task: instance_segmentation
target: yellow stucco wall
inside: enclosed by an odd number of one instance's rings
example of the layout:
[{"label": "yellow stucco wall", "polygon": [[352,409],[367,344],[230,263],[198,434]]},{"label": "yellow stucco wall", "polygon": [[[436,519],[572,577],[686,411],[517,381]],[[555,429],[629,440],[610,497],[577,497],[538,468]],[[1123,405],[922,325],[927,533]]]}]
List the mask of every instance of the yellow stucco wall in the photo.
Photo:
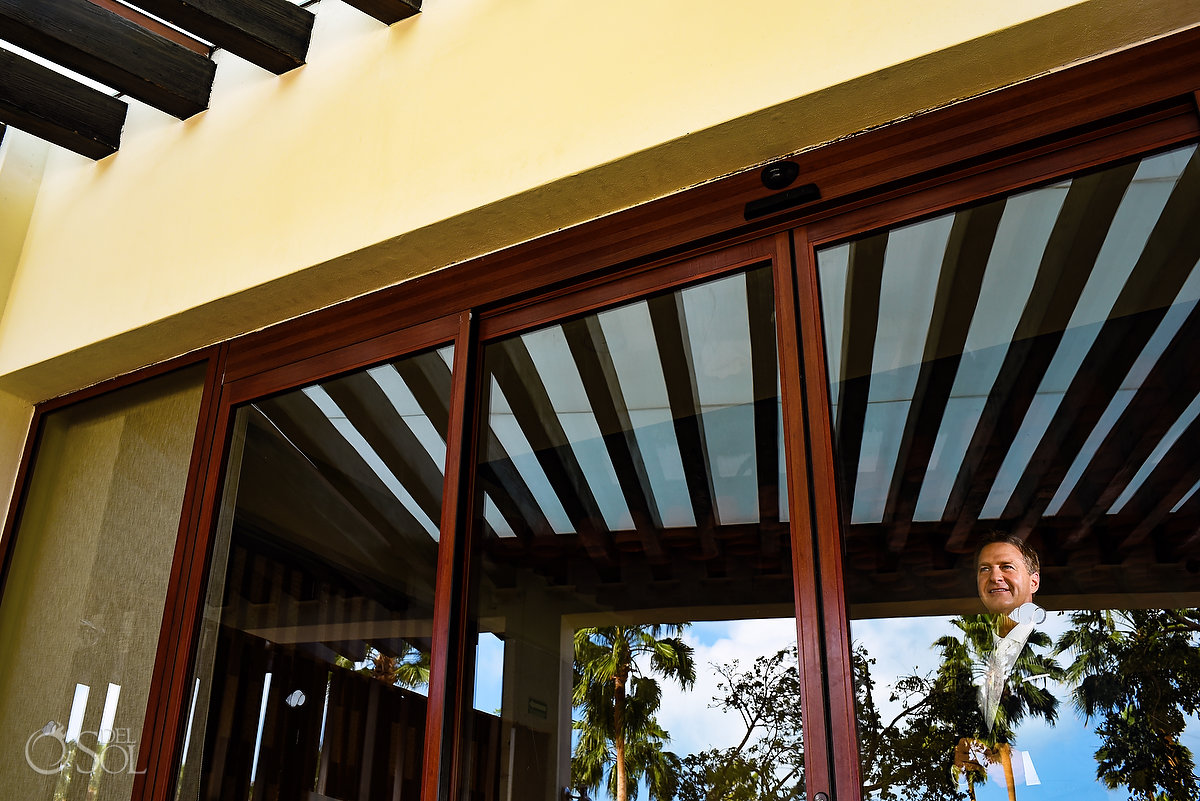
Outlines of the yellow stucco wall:
[{"label": "yellow stucco wall", "polygon": [[846,0],[838,3],[785,0],[734,5],[710,1],[622,0],[601,4],[540,0],[427,0],[420,16],[387,28],[332,0],[321,1],[309,64],[280,78],[223,57],[210,110],[184,122],[134,107],[119,153],[98,163],[52,148],[26,238],[15,265],[0,330],[0,388],[28,400],[38,400],[373,289],[684,188],[742,168],[1183,27],[1200,20],[1200,7],[1185,0],[1011,0],[1004,2]]}]

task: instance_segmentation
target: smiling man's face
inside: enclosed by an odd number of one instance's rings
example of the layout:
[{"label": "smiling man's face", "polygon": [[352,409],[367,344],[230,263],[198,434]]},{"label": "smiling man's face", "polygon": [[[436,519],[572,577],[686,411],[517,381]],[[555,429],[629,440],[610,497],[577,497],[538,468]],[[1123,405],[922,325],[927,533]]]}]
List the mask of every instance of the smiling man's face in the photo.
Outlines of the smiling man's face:
[{"label": "smiling man's face", "polygon": [[1004,542],[987,544],[980,552],[977,567],[977,584],[980,597],[988,611],[994,614],[1007,614],[1023,604],[1032,602],[1033,595],[1039,587],[1040,577],[1038,573],[1031,573],[1021,551],[1014,545]]}]

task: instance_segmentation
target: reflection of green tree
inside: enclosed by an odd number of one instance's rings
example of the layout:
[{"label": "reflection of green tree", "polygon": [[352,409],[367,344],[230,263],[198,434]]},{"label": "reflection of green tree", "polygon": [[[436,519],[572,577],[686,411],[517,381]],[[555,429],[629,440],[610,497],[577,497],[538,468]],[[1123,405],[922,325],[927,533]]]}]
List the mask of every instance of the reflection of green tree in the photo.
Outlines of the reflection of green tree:
[{"label": "reflection of green tree", "polygon": [[[961,732],[989,744],[1012,743],[1015,737],[1014,728],[1030,715],[1041,718],[1052,725],[1057,721],[1058,700],[1046,687],[1047,680],[1062,681],[1066,673],[1046,651],[1054,644],[1045,632],[1034,630],[1029,636],[1007,680],[993,727],[988,732],[979,703],[965,704],[971,711],[969,726],[974,730]],[[964,687],[963,681],[970,682],[983,668],[994,649],[998,635],[998,619],[991,615],[966,615],[952,619],[951,624],[960,630],[961,635],[945,635],[933,643],[942,653],[941,674],[945,675],[949,689],[957,696],[975,692],[974,686]]]},{"label": "reflection of green tree", "polygon": [[1077,685],[1072,696],[1076,707],[1086,718],[1100,720],[1096,730],[1102,744],[1096,753],[1097,775],[1111,790],[1125,785],[1137,801],[1158,801],[1200,797],[1192,752],[1179,741],[1186,724],[1185,716],[1200,712],[1200,609],[1174,610],[1087,611],[1072,613],[1072,628],[1059,639],[1057,650],[1075,655],[1067,673]]},{"label": "reflection of green tree", "polygon": [[742,736],[735,746],[724,749],[711,749],[685,757],[680,794],[681,801],[789,801],[804,797],[803,735],[800,710],[801,701],[796,648],[792,647],[758,657],[749,668],[742,669],[737,660],[714,668],[721,678],[711,706],[736,715],[742,722]]},{"label": "reflection of green tree", "polygon": [[[954,721],[961,735],[978,741],[990,747],[1010,745],[1015,741],[1014,728],[1028,716],[1040,717],[1052,726],[1057,720],[1058,699],[1045,686],[1048,680],[1061,681],[1066,675],[1053,657],[1043,652],[1053,644],[1051,638],[1043,632],[1034,630],[1019,654],[999,699],[997,713],[992,727],[988,729],[980,703],[967,700],[973,695],[978,698],[974,683],[986,666],[999,638],[999,618],[992,615],[965,615],[952,619],[951,624],[961,631],[961,636],[950,634],[940,638],[933,644],[942,651],[942,662],[939,673],[947,692],[961,705]],[[974,784],[986,780],[984,771],[964,768],[970,798],[975,799]],[[1014,794],[1010,783],[1009,796]]]},{"label": "reflection of green tree", "polygon": [[365,657],[358,664],[363,666],[356,668],[356,661],[339,655],[335,660],[336,665],[359,673],[381,681],[389,685],[415,689],[428,685],[430,673],[430,654],[405,641],[400,652],[393,654],[386,653],[374,646],[368,647]]},{"label": "reflection of green tree", "polygon": [[662,694],[657,680],[641,672],[637,659],[646,656],[652,674],[677,681],[686,690],[696,681],[692,650],[678,635],[682,625],[639,625],[582,628],[574,634],[574,706],[583,716],[572,724],[579,734],[571,765],[573,785],[598,791],[607,770],[609,793],[618,801],[636,796],[638,780],[645,777],[653,800],[666,801],[674,796],[678,778],[679,758],[662,748],[669,737],[656,720]]},{"label": "reflection of green tree", "polygon": [[974,706],[976,700],[970,692],[970,669],[961,677],[952,670],[943,669],[929,675],[911,675],[900,678],[893,687],[890,700],[902,706],[886,725],[874,700],[874,682],[869,669],[875,662],[861,645],[854,648],[853,659],[863,795],[889,799],[906,798],[915,801],[938,801],[965,798],[949,769],[951,756],[965,724],[963,703]]},{"label": "reflection of green tree", "polygon": [[[994,649],[998,620],[990,615],[965,615],[949,621],[958,631],[939,638],[932,645],[940,651],[940,666],[930,674],[903,676],[892,688],[891,701],[901,703],[900,711],[885,725],[872,697],[874,685],[868,668],[873,661],[861,647],[855,649],[854,658],[863,793],[886,799],[904,798],[922,801],[965,797],[949,768],[957,742],[963,737],[979,741],[989,747],[1014,741],[1013,729],[1027,716],[1039,717],[1052,724],[1056,721],[1058,701],[1035,677],[1060,681],[1065,673],[1045,651],[1052,643],[1048,635],[1034,630],[1019,656],[1000,699],[996,721],[989,732],[980,705],[976,681]],[[962,770],[967,783],[966,798],[975,798],[975,784],[986,780],[985,772],[967,767]]]},{"label": "reflection of green tree", "polygon": [[397,654],[387,654],[373,647],[368,650],[367,664],[360,672],[391,685],[413,688],[428,686],[430,671],[430,653],[419,649],[405,641],[402,652]]}]

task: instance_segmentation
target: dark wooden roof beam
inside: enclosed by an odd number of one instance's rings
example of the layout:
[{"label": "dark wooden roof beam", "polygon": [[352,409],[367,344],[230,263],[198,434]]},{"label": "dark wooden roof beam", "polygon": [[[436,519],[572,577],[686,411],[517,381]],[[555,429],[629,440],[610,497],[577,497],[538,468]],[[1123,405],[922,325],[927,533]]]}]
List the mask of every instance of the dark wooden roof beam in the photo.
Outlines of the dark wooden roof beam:
[{"label": "dark wooden roof beam", "polygon": [[657,559],[665,555],[659,533],[662,527],[661,517],[609,350],[598,318],[594,315],[565,323],[562,327],[623,494],[644,549],[651,558]]},{"label": "dark wooden roof beam", "polygon": [[368,552],[399,556],[415,547],[430,551],[436,547],[411,513],[383,482],[357,450],[343,436],[315,402],[300,392],[292,392],[258,404],[259,409],[298,450],[306,457],[337,492],[372,525],[373,542],[364,544]]},{"label": "dark wooden roof beam", "polygon": [[116,152],[127,111],[127,105],[121,101],[23,57],[0,49],[0,121],[38,137],[93,159],[99,159]]},{"label": "dark wooden roof beam", "polygon": [[323,388],[411,496],[427,517],[437,526],[440,519],[444,477],[442,471],[396,409],[381,387],[366,372],[359,372],[324,384]]},{"label": "dark wooden roof beam", "polygon": [[754,400],[754,437],[757,480],[760,529],[760,544],[763,554],[773,556],[780,552],[779,528],[767,524],[778,524],[780,517],[780,452],[780,405],[779,374],[774,307],[774,277],[770,268],[758,268],[746,273],[751,366],[752,396]]},{"label": "dark wooden roof beam", "polygon": [[1120,549],[1123,553],[1141,544],[1153,530],[1166,520],[1175,506],[1181,501],[1200,479],[1200,460],[1195,455],[1200,452],[1200,418],[1191,422],[1139,488],[1122,511],[1121,516],[1134,520],[1136,524],[1121,544]]},{"label": "dark wooden roof beam", "polygon": [[648,306],[665,382],[674,429],[696,525],[700,533],[704,555],[711,557],[720,553],[714,532],[719,520],[715,501],[716,497],[702,422],[695,370],[682,302],[682,296],[677,292],[648,299]]},{"label": "dark wooden roof beam", "polygon": [[[535,499],[506,453],[494,436],[484,436],[481,446],[483,452],[479,469],[479,489],[488,495],[515,534],[523,540],[534,534],[550,534],[551,528]],[[392,366],[399,374],[430,422],[443,438],[447,437],[449,422],[449,402],[452,378],[450,368],[435,350],[395,361]]]},{"label": "dark wooden roof beam", "polygon": [[494,343],[487,348],[486,362],[488,372],[494,377],[566,514],[592,557],[604,563],[615,562],[615,555],[604,517],[566,435],[536,367],[520,337]]},{"label": "dark wooden roof beam", "polygon": [[1093,456],[1091,461],[1063,505],[1061,513],[1080,517],[1079,525],[1069,537],[1070,544],[1081,541],[1114,503],[1184,410],[1200,392],[1200,370],[1195,370],[1195,344],[1200,338],[1200,304],[1196,304],[1168,347],[1159,358]]},{"label": "dark wooden roof beam", "polygon": [[207,107],[216,66],[213,61],[86,0],[56,0],[52,4],[41,0],[0,0],[0,28],[6,41],[181,119],[194,115]]},{"label": "dark wooden roof beam", "polygon": [[878,327],[883,268],[889,234],[884,232],[850,242],[846,285],[839,385],[835,425],[835,436],[842,470],[841,483],[849,505],[853,506],[870,389],[875,341]]},{"label": "dark wooden roof beam", "polygon": [[1074,310],[1090,276],[1113,219],[1138,166],[1134,163],[1072,181],[1047,243],[1036,276],[1011,343],[977,424],[942,518],[957,521],[947,546],[951,551],[964,548],[1000,468],[1051,363]]},{"label": "dark wooden roof beam", "polygon": [[416,15],[421,9],[421,0],[343,0],[349,5],[363,12],[388,25]]},{"label": "dark wooden roof beam", "polygon": [[313,13],[284,0],[133,0],[133,4],[165,21],[178,26],[273,73],[281,74],[304,64],[314,22]]},{"label": "dark wooden roof beam", "polygon": [[1006,517],[1022,517],[1014,532],[1022,536],[1036,525],[1075,459],[1140,354],[1157,329],[1200,257],[1200,228],[1195,223],[1200,195],[1200,157],[1194,153],[1172,192],[1112,310],[1072,380],[1047,429],[1022,474],[1006,510]]},{"label": "dark wooden roof beam", "polygon": [[952,391],[978,301],[986,269],[1005,206],[1003,199],[955,214],[943,258],[922,361],[905,425],[885,507],[883,522],[894,526],[889,534],[888,548],[896,553],[903,549],[935,443]]},{"label": "dark wooden roof beam", "polygon": [[172,26],[168,25],[153,17],[115,0],[87,0],[92,4],[109,11],[177,44],[182,45],[193,52],[208,58],[214,50],[212,46]]}]

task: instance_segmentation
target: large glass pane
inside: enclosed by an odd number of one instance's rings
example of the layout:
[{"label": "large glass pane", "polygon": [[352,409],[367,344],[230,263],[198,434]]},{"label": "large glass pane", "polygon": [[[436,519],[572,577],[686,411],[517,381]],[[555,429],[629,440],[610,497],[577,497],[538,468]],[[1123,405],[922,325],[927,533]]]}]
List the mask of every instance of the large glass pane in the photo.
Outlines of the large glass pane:
[{"label": "large glass pane", "polygon": [[415,356],[252,403],[238,410],[210,578],[179,783],[180,799],[404,799],[419,797],[430,662],[433,603],[451,377],[449,348]]},{"label": "large glass pane", "polygon": [[19,525],[0,615],[0,794],[6,798],[42,801],[129,799],[136,776],[138,754],[202,392],[204,368],[195,366],[61,409],[45,417]]},{"label": "large glass pane", "polygon": [[836,442],[864,795],[883,798],[1174,799],[1200,796],[1194,751],[1200,740],[1200,378],[1195,346],[1200,336],[1200,155],[1190,146],[819,249],[818,260]]},{"label": "large glass pane", "polygon": [[472,608],[475,659],[474,710],[465,723],[462,799],[560,801],[584,792],[593,799],[628,798],[795,798],[804,791],[789,531],[779,511],[786,493],[781,468],[780,412],[771,273],[766,266],[488,344],[484,354],[485,388],[476,519],[479,564]]}]

